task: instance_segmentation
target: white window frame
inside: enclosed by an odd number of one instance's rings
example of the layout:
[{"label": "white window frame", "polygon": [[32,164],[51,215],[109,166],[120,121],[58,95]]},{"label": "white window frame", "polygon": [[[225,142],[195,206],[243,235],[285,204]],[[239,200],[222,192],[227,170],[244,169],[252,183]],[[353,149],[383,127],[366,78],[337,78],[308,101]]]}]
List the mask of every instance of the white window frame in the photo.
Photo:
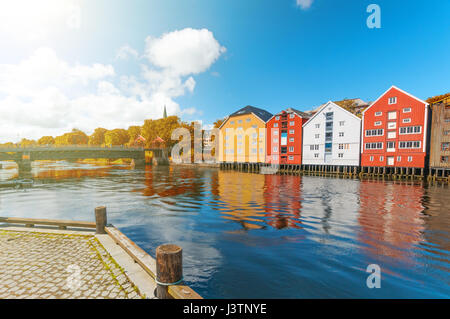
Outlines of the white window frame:
[{"label": "white window frame", "polygon": [[403,108],[402,112],[405,113],[410,113],[412,111],[411,107],[406,107],[408,108]]},{"label": "white window frame", "polygon": [[377,112],[375,112],[375,116],[378,116],[376,117],[381,116],[382,116],[383,112],[379,111]]},{"label": "white window frame", "polygon": [[411,123],[411,118],[405,118],[402,120],[403,121],[401,122],[406,124],[407,123]]},{"label": "white window frame", "polygon": [[376,121],[374,124],[374,126],[381,126],[382,124],[382,122],[380,121]]},{"label": "white window frame", "polygon": [[396,96],[394,97],[389,97],[388,99],[388,103],[389,105],[396,104],[397,104],[397,98]]}]

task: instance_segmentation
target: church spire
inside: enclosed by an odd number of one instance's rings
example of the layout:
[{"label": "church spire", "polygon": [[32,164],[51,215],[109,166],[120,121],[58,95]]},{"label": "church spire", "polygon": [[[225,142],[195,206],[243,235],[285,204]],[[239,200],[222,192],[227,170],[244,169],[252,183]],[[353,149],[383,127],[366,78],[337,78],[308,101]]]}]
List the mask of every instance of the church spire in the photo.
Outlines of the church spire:
[{"label": "church spire", "polygon": [[167,118],[166,105],[164,105],[164,109],[163,118]]}]

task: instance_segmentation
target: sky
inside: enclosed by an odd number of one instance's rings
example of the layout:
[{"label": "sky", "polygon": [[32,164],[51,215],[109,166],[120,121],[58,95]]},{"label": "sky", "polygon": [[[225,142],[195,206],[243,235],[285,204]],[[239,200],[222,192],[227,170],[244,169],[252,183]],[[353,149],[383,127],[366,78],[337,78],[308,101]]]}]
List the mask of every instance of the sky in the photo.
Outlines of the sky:
[{"label": "sky", "polygon": [[[447,16],[450,9],[450,0],[347,0],[343,1],[329,0],[163,0],[38,0],[0,0],[0,143],[49,135],[56,136],[77,128],[89,134],[97,127],[111,129],[143,124],[144,119],[161,118],[166,105],[168,115],[178,115],[184,121],[200,121],[206,126],[246,105],[254,105],[275,114],[288,106],[307,111],[327,101],[354,98],[373,101],[393,84],[422,99],[450,92],[450,21]],[[380,10],[380,28],[369,28],[366,21],[373,12],[366,12],[369,4],[377,4]]]}]

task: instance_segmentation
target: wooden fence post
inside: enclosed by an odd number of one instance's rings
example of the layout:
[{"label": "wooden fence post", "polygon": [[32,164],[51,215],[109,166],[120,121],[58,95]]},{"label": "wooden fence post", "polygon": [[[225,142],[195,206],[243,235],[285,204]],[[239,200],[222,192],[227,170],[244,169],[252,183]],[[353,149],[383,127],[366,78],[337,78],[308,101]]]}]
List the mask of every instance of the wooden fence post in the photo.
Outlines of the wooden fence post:
[{"label": "wooden fence post", "polygon": [[106,208],[105,206],[95,207],[96,230],[96,234],[106,234],[105,227],[107,223],[107,219]]},{"label": "wooden fence post", "polygon": [[168,284],[177,284],[181,282],[183,278],[182,269],[182,248],[176,245],[172,244],[165,244],[157,247],[156,252],[156,278],[157,280],[156,297],[160,299],[170,299],[171,297],[168,292]]}]

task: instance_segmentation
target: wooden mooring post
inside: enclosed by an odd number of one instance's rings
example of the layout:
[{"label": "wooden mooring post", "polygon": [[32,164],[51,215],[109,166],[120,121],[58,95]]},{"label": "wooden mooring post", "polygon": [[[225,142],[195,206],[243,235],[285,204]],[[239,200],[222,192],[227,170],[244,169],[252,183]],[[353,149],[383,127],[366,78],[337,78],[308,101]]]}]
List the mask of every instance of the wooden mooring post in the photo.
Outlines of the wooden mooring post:
[{"label": "wooden mooring post", "polygon": [[172,298],[169,294],[168,290],[168,286],[175,285],[179,284],[183,279],[182,268],[182,248],[176,245],[172,244],[165,244],[157,247],[156,252],[156,281],[157,285],[156,292],[156,297],[160,299],[168,299]]},{"label": "wooden mooring post", "polygon": [[95,207],[96,230],[96,233],[99,234],[106,234],[105,228],[107,223],[107,219],[106,208],[105,206]]}]

